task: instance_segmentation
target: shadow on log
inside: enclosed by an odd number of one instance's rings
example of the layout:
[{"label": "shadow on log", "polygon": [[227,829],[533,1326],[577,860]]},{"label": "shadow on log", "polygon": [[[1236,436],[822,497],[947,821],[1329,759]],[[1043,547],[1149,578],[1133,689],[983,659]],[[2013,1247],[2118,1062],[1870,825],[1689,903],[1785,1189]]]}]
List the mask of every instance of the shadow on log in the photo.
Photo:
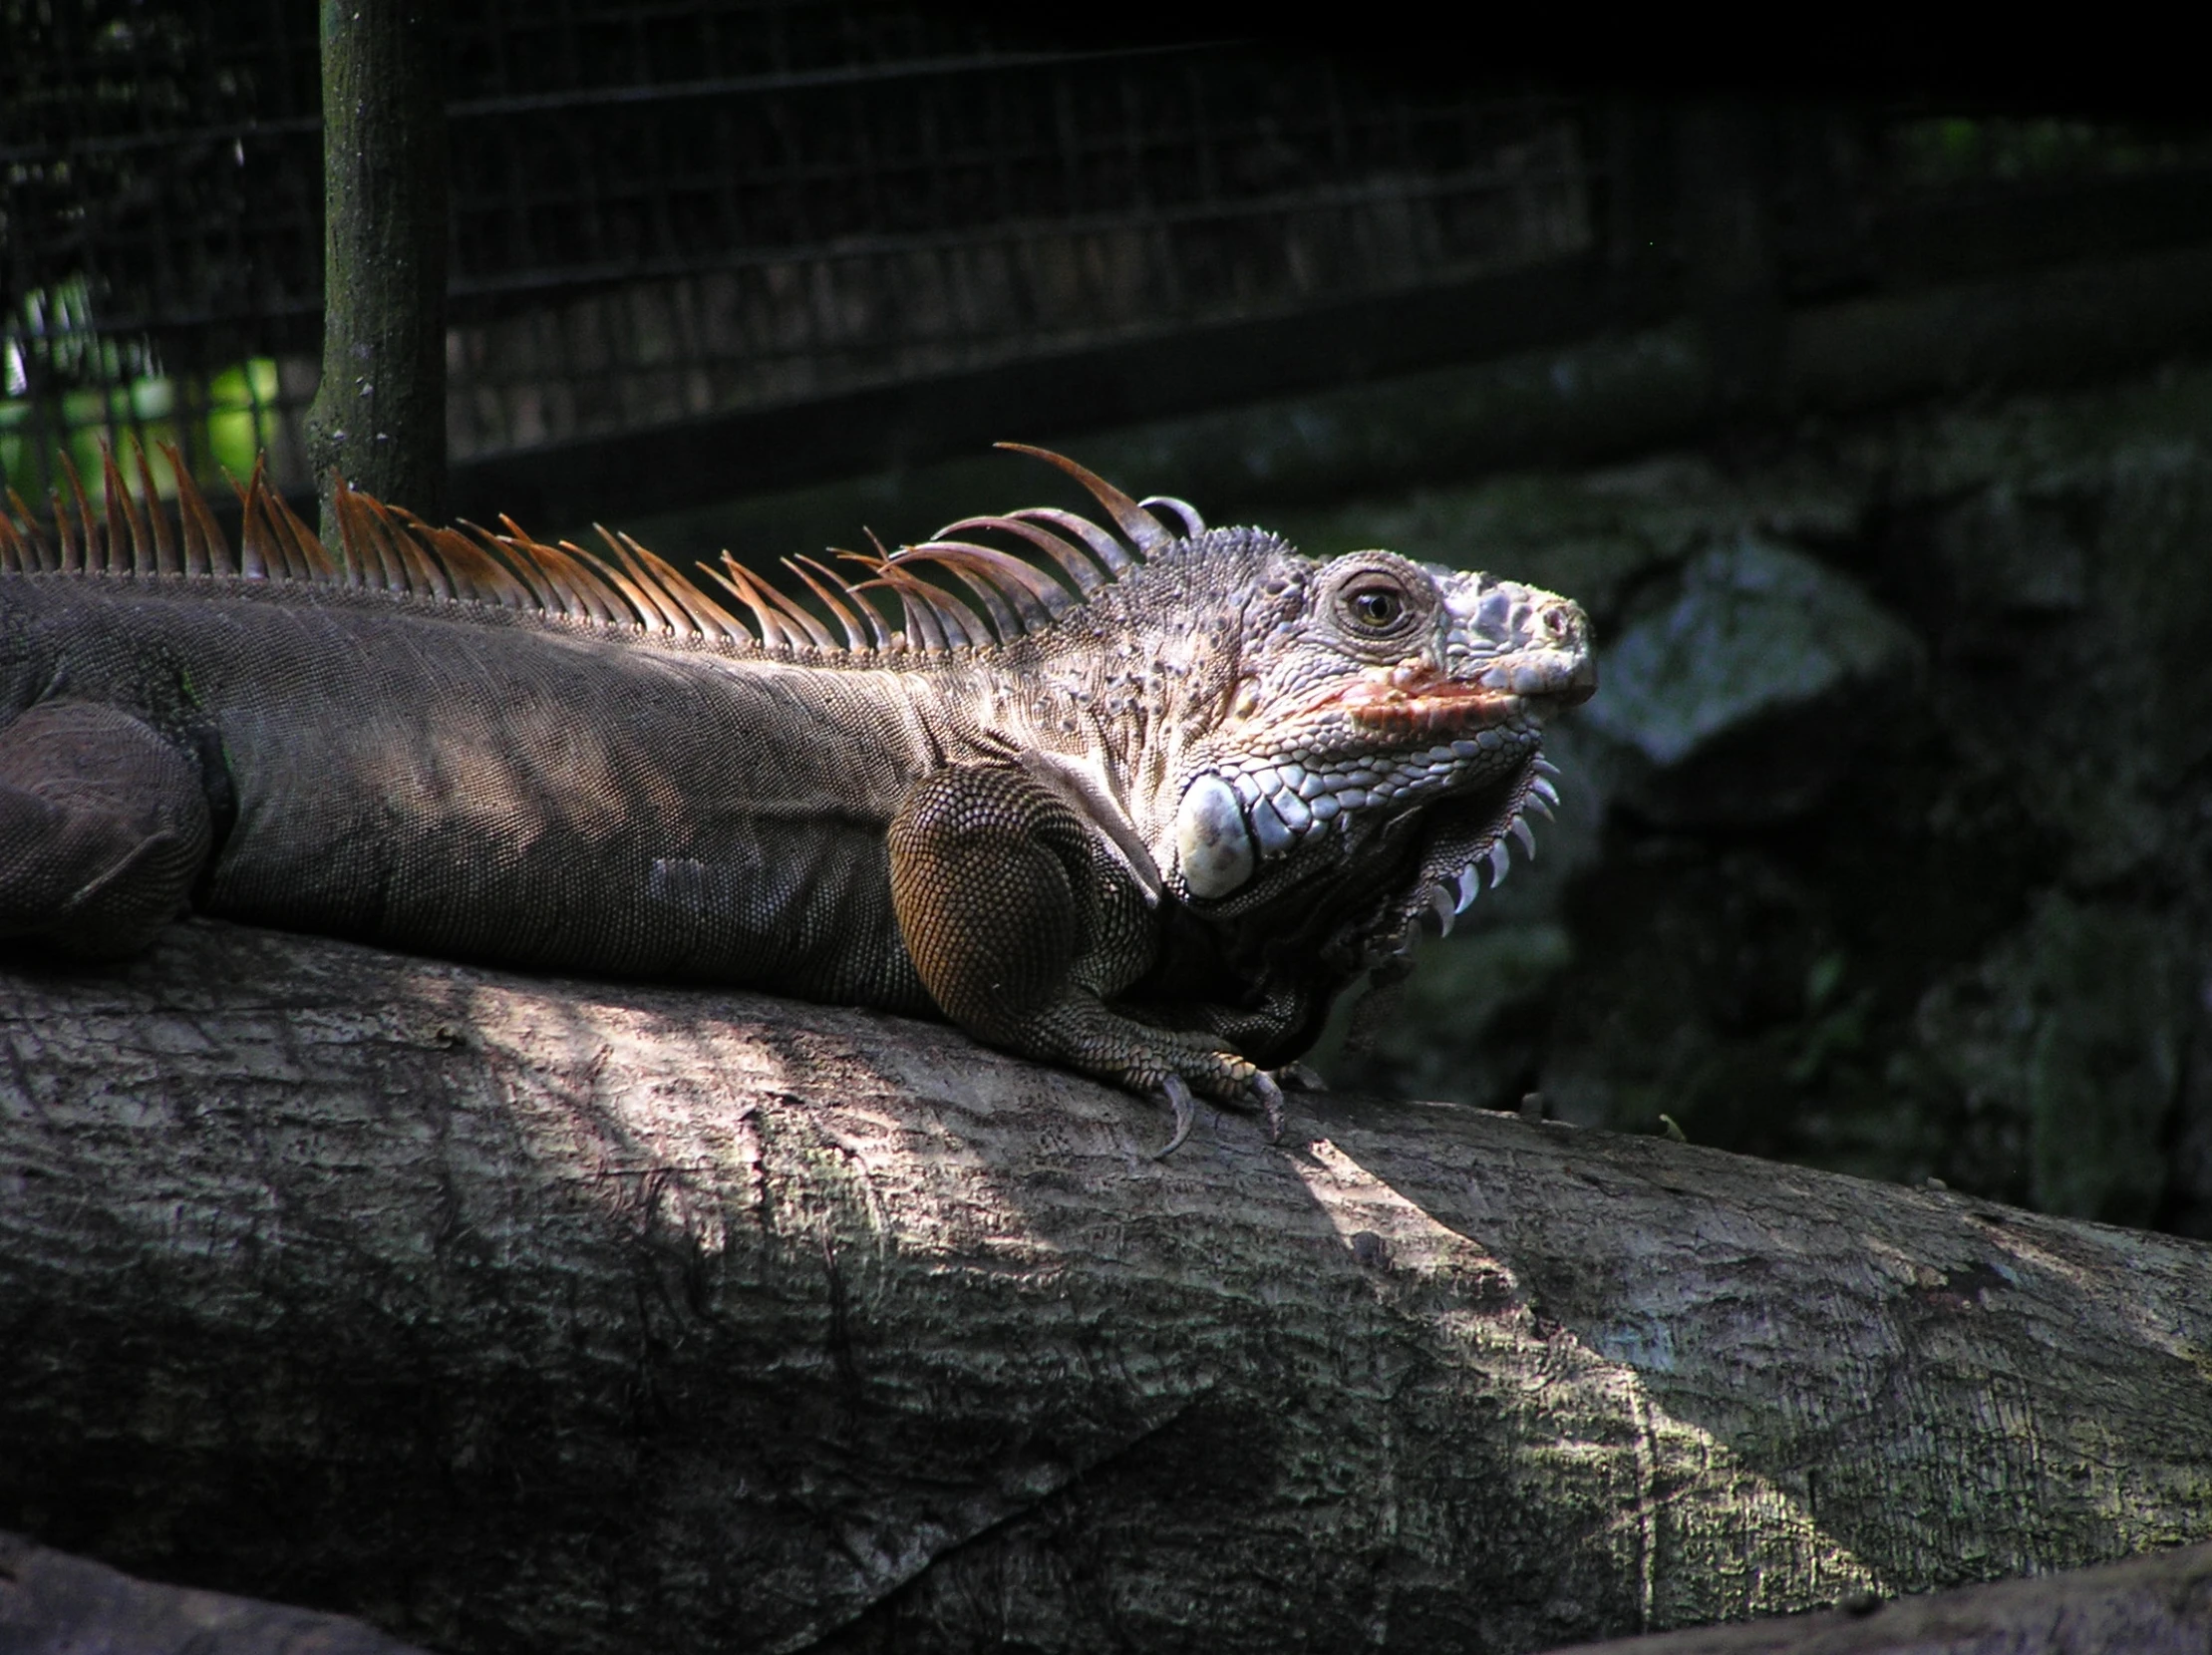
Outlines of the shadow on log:
[{"label": "shadow on log", "polygon": [[115,972],[0,971],[0,1524],[141,1573],[357,1615],[412,1642],[458,1651],[1313,1648],[1524,1649],[2089,1563],[2212,1534],[2212,1248],[1975,1201],[1458,1108],[1302,1100],[1278,1148],[1243,1117],[1213,1117],[1164,1164],[1161,1116],[1120,1093],[979,1049],[950,1029],[758,997],[522,978],[201,921]]}]

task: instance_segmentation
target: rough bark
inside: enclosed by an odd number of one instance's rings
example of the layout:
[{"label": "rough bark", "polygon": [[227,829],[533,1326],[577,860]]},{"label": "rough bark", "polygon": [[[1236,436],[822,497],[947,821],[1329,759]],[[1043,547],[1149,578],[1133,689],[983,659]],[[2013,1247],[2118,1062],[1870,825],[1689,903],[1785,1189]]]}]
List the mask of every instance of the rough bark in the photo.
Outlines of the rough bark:
[{"label": "rough bark", "polygon": [[[1579,1646],[1557,1655],[2199,1655],[2212,1644],[2212,1544],[2162,1551],[2114,1564],[1886,1602],[1871,1592],[1855,1592],[1833,1609]],[[351,1620],[253,1600],[149,1582],[0,1531],[0,1649],[14,1655],[425,1655]]]},{"label": "rough bark", "polygon": [[433,521],[444,521],[447,466],[445,326],[449,160],[443,96],[444,0],[323,0],[320,21],[325,184],[324,347],[321,383],[305,423],[306,447],[323,496],[323,537],[337,543],[331,493],[333,472],[384,499],[402,502]]},{"label": "rough bark", "polygon": [[1039,1649],[1526,1648],[2087,1563],[2212,1535],[2212,1248],[1965,1199],[1456,1108],[1301,1099],[1279,1148],[1241,1117],[1214,1117],[1164,1164],[1159,1115],[1120,1093],[977,1049],[950,1029],[758,997],[534,980],[196,921],[125,969],[61,973],[18,961],[0,981],[0,1524],[149,1575],[355,1614],[444,1651],[963,1648],[1009,1641]]}]

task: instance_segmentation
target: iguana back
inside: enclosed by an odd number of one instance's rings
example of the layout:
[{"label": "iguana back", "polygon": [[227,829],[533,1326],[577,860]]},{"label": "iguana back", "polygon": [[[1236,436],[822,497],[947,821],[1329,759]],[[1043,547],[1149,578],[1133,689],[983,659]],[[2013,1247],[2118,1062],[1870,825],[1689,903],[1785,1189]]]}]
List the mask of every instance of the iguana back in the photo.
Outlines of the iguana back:
[{"label": "iguana back", "polygon": [[215,852],[192,892],[196,907],[237,919],[514,965],[747,984],[915,1011],[928,1008],[890,915],[885,829],[908,782],[931,762],[925,741],[869,674],[812,673],[794,689],[790,670],[761,661],[740,670],[719,650],[502,611],[449,616],[379,594],[290,582],[216,584],[172,577],[14,579],[0,617],[0,719],[72,701],[127,711],[194,760]]}]

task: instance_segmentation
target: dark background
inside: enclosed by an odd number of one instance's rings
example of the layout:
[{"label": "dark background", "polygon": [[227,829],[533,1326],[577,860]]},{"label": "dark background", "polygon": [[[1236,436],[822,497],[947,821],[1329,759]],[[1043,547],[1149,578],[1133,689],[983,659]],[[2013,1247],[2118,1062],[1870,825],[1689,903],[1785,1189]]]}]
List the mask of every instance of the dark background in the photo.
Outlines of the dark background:
[{"label": "dark background", "polygon": [[[1286,528],[1316,552],[1374,543],[1538,580],[1582,598],[1601,627],[1607,688],[1556,742],[1569,805],[1539,855],[1392,994],[1340,1019],[1319,1060],[1339,1083],[1510,1108],[1534,1091],[1558,1114],[1888,1177],[1930,1177],[2050,1209],[2212,1235],[2212,126],[2195,115],[2178,48],[2107,20],[2092,39],[1843,20],[1789,36],[1473,17],[1455,39],[1388,7],[1303,26],[1238,6],[1046,14],[1011,6],[454,3],[449,22],[452,200],[448,431],[456,510],[558,532],[617,517],[666,554],[774,557],[1015,503],[1048,486],[984,447],[998,437],[1055,443],[1129,486]],[[281,485],[310,496],[298,433],[321,351],[316,14],[301,3],[0,4],[0,469],[33,506],[105,437],[173,440],[207,486],[263,448]]]}]

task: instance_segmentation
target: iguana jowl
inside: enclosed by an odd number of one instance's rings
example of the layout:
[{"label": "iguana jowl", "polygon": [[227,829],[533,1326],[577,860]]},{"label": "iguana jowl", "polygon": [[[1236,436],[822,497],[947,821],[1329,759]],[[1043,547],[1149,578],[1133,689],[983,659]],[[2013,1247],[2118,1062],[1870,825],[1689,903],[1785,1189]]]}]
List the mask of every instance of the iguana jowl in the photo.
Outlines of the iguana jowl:
[{"label": "iguana jowl", "polygon": [[963,520],[844,579],[810,559],[788,564],[822,606],[818,615],[725,560],[720,578],[751,625],[624,536],[602,558],[507,532],[461,534],[342,490],[337,557],[255,476],[236,556],[187,483],[169,522],[140,456],[140,497],[107,462],[104,512],[57,498],[53,540],[22,506],[0,532],[0,932],[80,957],[126,954],[184,909],[506,965],[735,985],[949,1018],[986,1042],[1165,1097],[1187,1131],[1191,1089],[1280,1118],[1273,1069],[1310,1046],[1337,991],[1404,945],[1425,913],[1448,925],[1553,796],[1539,752],[1541,714],[1593,689],[1587,624],[1571,601],[1512,582],[1369,550],[1320,562],[1257,528],[1209,529],[1179,500],[1134,501],[1065,459],[1112,526],[1047,507]]}]

